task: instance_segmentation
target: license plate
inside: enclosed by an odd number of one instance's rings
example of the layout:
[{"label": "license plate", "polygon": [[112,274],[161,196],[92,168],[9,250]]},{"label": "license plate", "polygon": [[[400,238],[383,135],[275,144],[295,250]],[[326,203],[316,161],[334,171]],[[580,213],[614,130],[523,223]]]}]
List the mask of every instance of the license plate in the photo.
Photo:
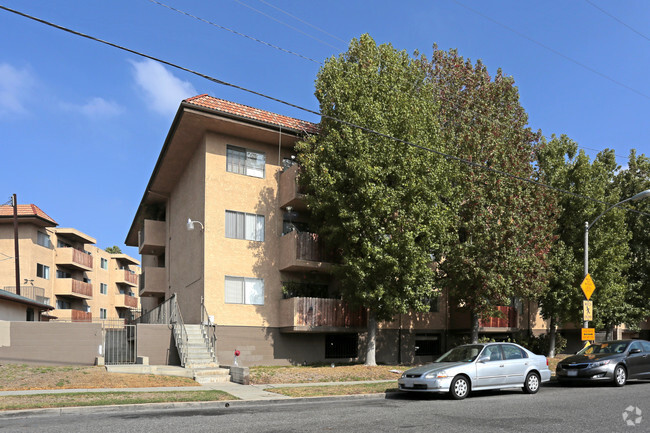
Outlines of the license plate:
[{"label": "license plate", "polygon": [[568,370],[567,372],[567,376],[572,376],[574,377],[578,375],[578,371],[574,370]]}]

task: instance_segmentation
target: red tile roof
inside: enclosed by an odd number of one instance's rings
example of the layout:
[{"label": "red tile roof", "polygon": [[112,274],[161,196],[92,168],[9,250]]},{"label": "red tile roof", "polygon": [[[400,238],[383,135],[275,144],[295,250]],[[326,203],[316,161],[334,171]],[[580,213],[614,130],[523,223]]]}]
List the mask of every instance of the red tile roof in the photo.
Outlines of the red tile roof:
[{"label": "red tile roof", "polygon": [[286,128],[315,134],[318,133],[318,124],[278,114],[244,105],[212,97],[206,94],[194,96],[183,101],[191,104],[250,119]]},{"label": "red tile roof", "polygon": [[[33,204],[19,204],[17,209],[17,213],[18,217],[37,217],[45,220],[55,225],[59,225],[56,222],[37,206]],[[13,217],[13,206],[7,205],[0,205],[0,218]]]}]

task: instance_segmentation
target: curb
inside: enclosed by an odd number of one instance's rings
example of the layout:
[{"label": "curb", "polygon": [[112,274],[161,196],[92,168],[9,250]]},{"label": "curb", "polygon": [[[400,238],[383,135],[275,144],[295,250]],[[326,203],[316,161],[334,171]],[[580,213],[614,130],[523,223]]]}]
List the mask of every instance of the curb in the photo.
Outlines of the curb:
[{"label": "curb", "polygon": [[376,394],[366,394],[320,397],[307,397],[264,400],[236,400],[212,402],[153,403],[97,406],[90,406],[55,408],[17,410],[0,412],[0,419],[15,419],[37,417],[77,416],[91,413],[96,414],[133,414],[164,410],[190,410],[194,411],[203,410],[230,411],[234,409],[261,406],[277,406],[325,402],[362,400],[371,399],[386,399],[386,393],[378,393]]}]

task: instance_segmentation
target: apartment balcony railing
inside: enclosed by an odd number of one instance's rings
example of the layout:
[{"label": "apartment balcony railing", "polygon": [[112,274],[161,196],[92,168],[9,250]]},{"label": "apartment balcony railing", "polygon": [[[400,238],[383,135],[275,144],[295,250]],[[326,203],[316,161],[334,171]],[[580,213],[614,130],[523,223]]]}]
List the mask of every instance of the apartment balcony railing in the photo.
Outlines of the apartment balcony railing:
[{"label": "apartment balcony railing", "polygon": [[57,248],[56,265],[69,267],[85,271],[93,271],[93,257],[84,251],[69,247],[65,248]]},{"label": "apartment balcony railing", "polygon": [[518,326],[517,319],[517,312],[515,307],[505,306],[498,306],[497,308],[503,317],[492,317],[487,319],[483,319],[479,321],[479,326],[486,328],[514,328]]},{"label": "apartment balcony railing", "polygon": [[115,299],[115,308],[125,308],[134,309],[138,307],[138,300],[136,297],[126,294],[118,294]]},{"label": "apartment balcony railing", "polygon": [[70,278],[56,278],[54,286],[54,294],[60,296],[65,296],[83,299],[92,299],[93,295],[93,288],[91,283],[87,283],[82,281]]},{"label": "apartment balcony railing", "polygon": [[[31,286],[30,284],[25,286],[20,286],[20,296],[24,297],[43,304],[51,306],[50,302],[50,298],[44,296],[45,294],[45,289],[40,287]],[[4,286],[3,290],[17,295],[16,286]]]},{"label": "apartment balcony railing", "polygon": [[306,204],[304,200],[304,196],[298,183],[298,178],[300,167],[296,164],[283,171],[280,176],[278,198],[279,196],[279,204],[281,208],[291,206],[297,210],[302,210],[306,209]]},{"label": "apartment balcony railing", "polygon": [[135,287],[139,286],[138,285],[138,279],[139,281],[138,275],[131,271],[127,269],[123,269],[118,275],[116,279],[116,284],[123,284]]},{"label": "apartment balcony railing", "polygon": [[167,292],[167,275],[165,267],[143,267],[139,280],[139,292],[140,296],[149,296],[151,295],[158,296]]},{"label": "apartment balcony railing", "polygon": [[57,321],[87,322],[92,322],[92,313],[78,310],[70,309],[55,309],[50,312],[51,315],[57,317]]},{"label": "apartment balcony railing", "polygon": [[317,234],[305,232],[299,232],[295,230],[281,237],[280,242],[280,251],[279,270],[295,272],[314,271],[329,272],[332,265],[332,260],[331,256],[323,246]]},{"label": "apartment balcony railing", "polygon": [[316,298],[297,297],[281,300],[281,331],[286,332],[357,332],[367,328],[367,314],[365,309],[360,308],[352,309],[343,301],[336,299]]},{"label": "apartment balcony railing", "polygon": [[143,228],[139,233],[139,253],[145,255],[159,255],[164,253],[166,242],[165,243],[166,235],[166,221],[160,221],[145,219],[143,223]]}]

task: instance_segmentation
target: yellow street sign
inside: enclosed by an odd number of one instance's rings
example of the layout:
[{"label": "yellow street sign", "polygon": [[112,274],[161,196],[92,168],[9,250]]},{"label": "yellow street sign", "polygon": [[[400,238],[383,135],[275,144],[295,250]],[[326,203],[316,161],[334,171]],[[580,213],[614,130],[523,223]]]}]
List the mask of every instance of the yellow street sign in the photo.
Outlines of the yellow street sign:
[{"label": "yellow street sign", "polygon": [[594,341],[595,339],[595,328],[582,328],[582,341]]},{"label": "yellow street sign", "polygon": [[593,319],[593,301],[587,300],[583,300],[583,321],[592,321]]},{"label": "yellow street sign", "polygon": [[595,285],[590,275],[591,274],[587,274],[580,286],[581,286],[583,292],[587,300],[589,300],[595,289]]}]

